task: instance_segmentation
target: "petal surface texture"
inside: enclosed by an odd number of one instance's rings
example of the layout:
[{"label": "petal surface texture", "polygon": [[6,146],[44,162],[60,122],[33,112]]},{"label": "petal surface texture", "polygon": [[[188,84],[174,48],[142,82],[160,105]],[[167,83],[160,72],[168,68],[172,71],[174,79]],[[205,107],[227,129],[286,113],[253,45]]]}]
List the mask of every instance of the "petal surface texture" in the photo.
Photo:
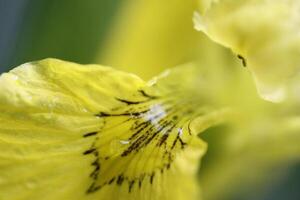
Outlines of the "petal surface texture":
[{"label": "petal surface texture", "polygon": [[218,0],[200,0],[200,13],[195,13],[194,19],[195,23],[195,28],[205,33],[216,42],[230,48],[242,61],[243,65],[249,67],[252,73],[257,86],[258,91],[263,98],[270,101],[279,102],[292,95],[299,93],[300,50],[300,2],[297,0]]},{"label": "petal surface texture", "polygon": [[[175,68],[147,82],[134,75],[97,65],[81,65],[54,59],[46,59],[41,61],[24,64],[7,73],[1,75],[0,80],[0,199],[20,200],[31,199],[59,200],[114,199],[198,199],[196,175],[200,158],[206,150],[206,144],[198,137],[198,133],[219,122],[226,111],[213,107],[213,101],[207,97],[208,89],[202,80],[197,77],[197,67],[187,65]],[[198,91],[203,85],[203,91]]]}]

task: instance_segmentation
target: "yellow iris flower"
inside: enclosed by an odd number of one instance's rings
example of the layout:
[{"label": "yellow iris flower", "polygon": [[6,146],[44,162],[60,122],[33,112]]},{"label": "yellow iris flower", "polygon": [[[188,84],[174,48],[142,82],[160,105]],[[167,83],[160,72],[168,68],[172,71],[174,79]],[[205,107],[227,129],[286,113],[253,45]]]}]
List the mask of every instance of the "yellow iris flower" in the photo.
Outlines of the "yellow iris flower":
[{"label": "yellow iris flower", "polygon": [[0,81],[0,91],[1,113],[0,118],[1,176],[0,199],[187,199],[193,199],[197,198],[196,176],[198,161],[205,151],[206,147],[205,143],[197,137],[198,133],[222,121],[230,110],[216,107],[210,102],[208,90],[198,91],[199,84],[206,84],[196,76],[198,69],[193,65],[186,65],[165,73],[147,83],[134,75],[118,71],[111,68],[94,65],[85,66],[53,59],[47,59],[37,62],[27,63],[1,76]]},{"label": "yellow iris flower", "polygon": [[[98,62],[137,74],[141,77],[108,67],[97,65],[82,65],[55,59],[48,59],[24,64],[9,72],[1,75],[0,82],[0,199],[28,199],[87,200],[114,199],[167,200],[202,199],[209,200],[220,199],[228,193],[242,184],[252,186],[265,177],[270,166],[300,160],[300,119],[297,110],[299,103],[295,100],[280,104],[274,104],[260,99],[253,86],[251,78],[238,60],[230,51],[214,43],[193,29],[192,15],[198,7],[197,2],[190,0],[183,2],[178,0],[164,2],[155,0],[140,2],[130,1],[121,12],[119,21],[112,31],[112,40],[107,42],[104,53],[98,57]],[[196,26],[217,42],[232,49],[253,72],[259,92],[267,99],[278,101],[286,94],[286,88],[278,93],[278,88],[291,86],[282,86],[289,77],[294,74],[298,60],[292,55],[287,54],[287,49],[296,54],[299,47],[294,33],[289,32],[294,22],[276,36],[268,32],[263,34],[261,38],[251,39],[268,20],[277,19],[278,4],[271,5],[270,1],[225,1],[200,1],[200,14],[196,14]],[[198,135],[203,132],[207,135],[208,145],[214,146],[214,142],[221,141],[220,146],[216,148],[215,160],[204,164],[204,170],[200,170],[201,193],[198,185],[197,176],[199,162],[206,151],[206,143]],[[236,24],[240,25],[244,18],[243,13],[253,16],[257,12],[263,10],[264,6],[270,6],[270,14],[266,13],[264,20],[253,22],[253,30],[234,28]],[[251,49],[244,50],[236,40],[252,43],[257,50],[258,57],[252,57]],[[261,174],[257,178],[248,176],[249,169]],[[292,34],[288,41],[283,40],[283,32]],[[274,60],[270,59],[271,49],[278,53]],[[285,27],[289,14],[279,24]],[[274,65],[274,73],[261,73],[270,71],[270,64]],[[272,26],[269,31],[279,30],[276,24]],[[287,63],[288,68],[285,72],[281,66]],[[217,126],[218,133],[214,133],[213,126]],[[266,38],[264,34],[270,34],[274,37]],[[283,13],[291,7],[283,7]],[[264,44],[258,42],[267,38]],[[161,75],[150,78],[162,71]],[[292,5],[295,1],[287,1]],[[142,80],[151,78],[149,82]],[[183,64],[190,61],[194,63]]]}]

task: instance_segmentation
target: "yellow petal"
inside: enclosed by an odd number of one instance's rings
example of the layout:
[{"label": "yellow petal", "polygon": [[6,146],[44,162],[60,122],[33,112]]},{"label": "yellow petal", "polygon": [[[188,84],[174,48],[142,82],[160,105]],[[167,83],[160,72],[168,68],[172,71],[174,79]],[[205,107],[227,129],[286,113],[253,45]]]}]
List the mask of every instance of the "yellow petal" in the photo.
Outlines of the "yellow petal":
[{"label": "yellow petal", "polygon": [[[222,132],[225,137],[217,137],[218,141],[208,140],[209,149],[213,154],[213,158],[207,163],[204,161],[201,168],[200,181],[202,188],[204,199],[210,200],[227,199],[241,192],[250,194],[254,191],[263,191],[272,185],[271,181],[281,177],[286,174],[286,168],[300,162],[300,118],[291,116],[285,117],[282,116],[274,117],[274,113],[264,116],[257,115],[255,121],[248,120],[233,128],[219,129],[218,132]],[[215,145],[211,145],[213,142]]]},{"label": "yellow petal", "polygon": [[300,14],[300,4],[298,0],[276,0],[272,1],[264,0],[248,0],[244,1],[238,0],[230,0],[206,1],[200,0],[201,5],[205,4],[201,14],[196,13],[194,19],[196,29],[202,31],[215,41],[231,49],[237,56],[243,60],[244,65],[247,65],[252,72],[259,92],[264,99],[275,101],[281,101],[286,98],[294,87],[292,79],[299,77],[300,56]]},{"label": "yellow petal", "polygon": [[197,78],[197,68],[192,65],[186,65],[167,72],[147,83],[134,75],[118,71],[111,68],[95,65],[83,65],[52,59],[47,59],[37,62],[27,63],[1,76],[0,81],[0,199],[47,199],[55,200],[76,199],[80,200],[89,199],[139,199],[143,200],[152,199],[197,199],[198,193],[195,173],[196,174],[200,157],[205,153],[206,145],[197,137],[198,133],[218,122],[218,115],[223,115],[224,111],[212,106],[213,101],[205,97],[208,90],[198,91],[199,86],[204,83]]},{"label": "yellow petal", "polygon": [[125,2],[116,18],[116,22],[106,43],[101,51],[97,60],[100,63],[104,63],[110,66],[118,67],[120,69],[132,72],[144,78],[148,79],[168,68],[193,60],[197,55],[200,37],[198,33],[193,28],[193,24],[192,20],[193,12],[197,7],[196,1],[192,0],[181,0],[163,1],[159,0],[141,1],[130,0]]},{"label": "yellow petal", "polygon": [[[203,198],[209,200],[216,200],[224,198],[229,199],[243,191],[243,193],[251,194],[255,191],[264,191],[271,185],[270,180],[278,178],[286,172],[286,168],[300,161],[300,130],[299,105],[291,105],[290,100],[284,104],[274,104],[256,97],[255,92],[248,93],[250,88],[241,87],[243,88],[233,90],[240,95],[235,95],[236,101],[232,100],[239,108],[237,117],[225,126],[221,126],[210,131],[205,132],[202,136],[209,146],[208,153],[202,163],[200,174],[200,180]],[[247,95],[251,96],[249,101]]]}]

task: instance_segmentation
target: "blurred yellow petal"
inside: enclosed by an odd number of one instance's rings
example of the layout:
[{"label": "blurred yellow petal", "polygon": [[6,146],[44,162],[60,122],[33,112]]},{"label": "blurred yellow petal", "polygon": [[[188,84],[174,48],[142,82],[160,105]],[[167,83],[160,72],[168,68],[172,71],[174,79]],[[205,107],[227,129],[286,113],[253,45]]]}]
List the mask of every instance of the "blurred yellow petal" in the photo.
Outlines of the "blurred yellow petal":
[{"label": "blurred yellow petal", "polygon": [[[300,138],[299,107],[282,104],[276,104],[257,98],[253,98],[255,94],[245,87],[245,92],[234,90],[238,94],[236,98],[238,114],[236,118],[226,125],[205,132],[202,137],[208,144],[208,152],[205,156],[201,166],[200,177],[201,186],[204,199],[208,200],[229,199],[238,194],[250,194],[254,191],[256,192],[263,191],[272,183],[271,181],[282,177],[286,171],[279,171],[300,161]],[[244,99],[251,98],[248,102]]]},{"label": "blurred yellow petal", "polygon": [[[202,34],[201,36],[194,30],[192,20],[193,12],[197,7],[197,2],[193,0],[188,0],[184,1],[180,0],[164,1],[157,0],[139,1],[130,0],[125,3],[116,19],[116,23],[112,29],[106,43],[102,49],[97,61],[98,62],[137,74],[143,78],[148,79],[166,69],[177,65],[195,60],[199,55],[199,46],[204,47]],[[203,47],[202,49],[205,53],[208,52],[208,46],[205,46],[205,51]]]},{"label": "blurred yellow petal", "polygon": [[[198,193],[196,174],[200,158],[205,152],[206,144],[196,135],[209,127],[223,121],[229,110],[213,106],[215,102],[208,98],[209,90],[202,80],[198,78],[198,68],[191,64],[182,66],[166,72],[147,83],[134,75],[118,71],[111,68],[95,65],[83,65],[52,59],[48,59],[25,64],[0,77],[0,199],[43,199],[48,200],[83,199],[142,199],[197,199]],[[203,90],[195,90],[203,85]]]},{"label": "blurred yellow petal", "polygon": [[195,28],[205,33],[213,40],[233,50],[242,61],[244,65],[249,67],[252,72],[259,92],[263,98],[269,100],[277,102],[282,100],[289,96],[290,90],[294,90],[295,84],[299,85],[298,81],[294,84],[291,80],[295,78],[299,79],[300,54],[300,4],[298,0],[276,0],[272,1],[266,0],[234,0],[204,1],[200,0],[202,13],[196,13],[194,17],[195,24]]},{"label": "blurred yellow petal", "polygon": [[[211,151],[217,151],[222,149],[222,153],[214,153],[214,157],[210,157],[213,161],[208,163],[204,160],[200,173],[201,186],[202,186],[204,199],[209,200],[217,200],[222,198],[227,199],[238,193],[260,191],[267,187],[271,181],[281,177],[287,171],[281,171],[279,167],[286,168],[300,161],[300,136],[299,117],[291,117],[275,119],[269,116],[269,120],[263,117],[257,117],[257,122],[248,122],[248,126],[244,124],[239,127],[229,128],[226,133],[223,128],[223,134],[227,135],[221,139],[225,140],[213,143],[209,143],[209,147],[208,156]],[[217,143],[220,148],[215,148]]]}]

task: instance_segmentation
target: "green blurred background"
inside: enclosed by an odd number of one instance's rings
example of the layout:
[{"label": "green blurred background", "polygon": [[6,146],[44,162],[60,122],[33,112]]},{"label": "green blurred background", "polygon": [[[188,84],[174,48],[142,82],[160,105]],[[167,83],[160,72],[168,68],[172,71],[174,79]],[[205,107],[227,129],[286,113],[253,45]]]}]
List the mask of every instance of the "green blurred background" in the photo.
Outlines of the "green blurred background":
[{"label": "green blurred background", "polygon": [[[0,0],[0,72],[6,72],[14,67],[26,62],[51,57],[82,63],[93,63],[100,60],[96,58],[103,50],[105,41],[110,40],[110,31],[112,26],[117,20],[117,14],[127,1],[115,0],[85,0],[87,1],[76,0]],[[287,173],[280,179],[269,180],[269,186],[262,191],[257,191],[250,188],[243,190],[236,189],[234,194],[223,199],[238,200],[248,200],[252,199],[261,200],[300,200],[300,163],[296,163],[287,169],[283,169]],[[212,158],[214,151],[218,151],[217,144],[212,144],[208,152],[209,158]],[[207,140],[211,140],[208,136]],[[251,175],[251,168],[249,172]]]},{"label": "green blurred background", "polygon": [[118,0],[89,0],[85,1],[77,0],[41,0],[0,0],[0,23],[1,27],[0,38],[0,71],[6,71],[25,62],[51,57],[82,63],[88,63],[92,62],[101,48],[101,44],[107,35],[110,24],[113,22],[115,14],[120,6],[122,1]]}]

